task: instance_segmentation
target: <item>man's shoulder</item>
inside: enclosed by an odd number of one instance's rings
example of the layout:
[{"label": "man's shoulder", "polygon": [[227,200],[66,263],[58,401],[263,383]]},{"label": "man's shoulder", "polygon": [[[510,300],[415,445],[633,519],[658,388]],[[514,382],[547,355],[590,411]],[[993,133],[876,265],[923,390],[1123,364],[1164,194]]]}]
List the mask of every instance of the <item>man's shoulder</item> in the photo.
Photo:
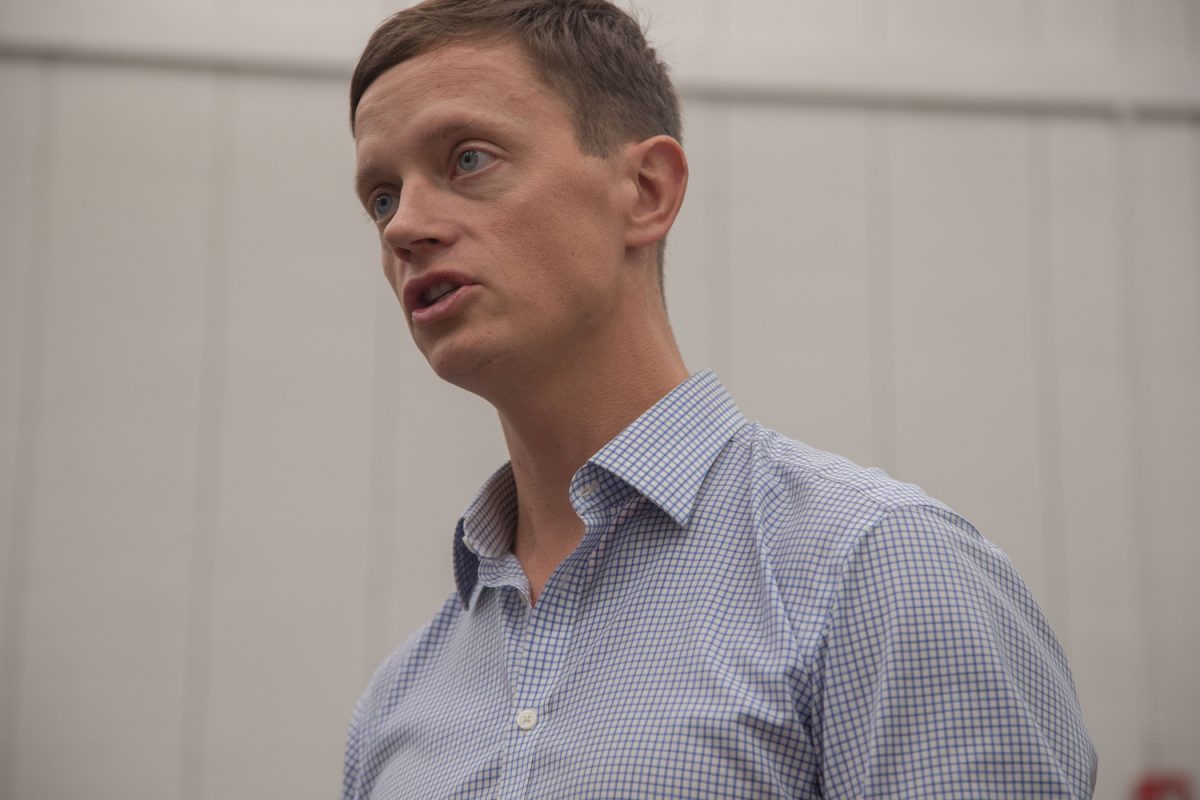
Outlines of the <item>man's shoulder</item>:
[{"label": "man's shoulder", "polygon": [[735,435],[712,468],[708,487],[697,507],[697,523],[717,525],[740,507],[743,535],[752,536],[762,558],[778,582],[830,587],[838,583],[850,563],[862,557],[865,550],[892,552],[898,544],[921,551],[952,549],[990,560],[998,553],[967,520],[918,486],[895,479],[881,469],[864,467],[849,459],[799,442],[757,423],[747,423]]},{"label": "man's shoulder", "polygon": [[896,479],[880,468],[862,466],[843,456],[821,450],[791,438],[758,423],[751,422],[742,427],[732,439],[717,469],[737,476],[752,501],[761,534],[767,539],[816,531],[825,537],[852,536],[875,527],[891,515],[913,511],[931,513],[934,517],[959,521],[960,517],[946,505],[930,496],[919,486]]},{"label": "man's shoulder", "polygon": [[358,715],[365,718],[381,718],[406,694],[410,685],[424,673],[436,667],[436,660],[442,656],[447,638],[451,636],[457,619],[462,614],[462,603],[458,594],[452,591],[431,619],[415,631],[378,666],[359,701]]}]

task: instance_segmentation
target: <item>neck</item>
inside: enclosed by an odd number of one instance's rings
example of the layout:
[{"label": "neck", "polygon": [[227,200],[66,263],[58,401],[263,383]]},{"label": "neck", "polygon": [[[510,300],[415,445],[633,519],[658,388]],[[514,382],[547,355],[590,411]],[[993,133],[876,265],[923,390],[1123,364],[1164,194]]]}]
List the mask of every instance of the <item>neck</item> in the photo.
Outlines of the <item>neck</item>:
[{"label": "neck", "polygon": [[599,342],[584,355],[550,367],[542,363],[510,383],[515,391],[494,393],[488,398],[498,410],[509,453],[518,496],[518,516],[513,549],[530,582],[531,600],[535,600],[558,564],[579,544],[585,529],[569,500],[569,484],[576,471],[594,454],[657,401],[686,378],[688,374],[663,315],[660,323],[652,318],[638,329],[619,327],[621,342]]}]

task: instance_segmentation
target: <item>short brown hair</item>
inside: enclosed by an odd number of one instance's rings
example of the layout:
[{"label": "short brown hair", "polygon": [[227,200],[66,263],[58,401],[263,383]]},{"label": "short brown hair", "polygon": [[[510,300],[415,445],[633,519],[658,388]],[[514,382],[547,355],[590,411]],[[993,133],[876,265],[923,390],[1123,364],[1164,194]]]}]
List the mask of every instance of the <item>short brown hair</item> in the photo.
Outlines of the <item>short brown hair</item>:
[{"label": "short brown hair", "polygon": [[[639,22],[608,0],[427,0],[385,19],[369,39],[353,74],[350,90],[350,126],[354,133],[356,109],[367,88],[389,68],[450,43],[516,41],[543,82],[564,100],[571,111],[578,143],[583,152],[605,158],[622,144],[664,134],[683,142],[680,104],[666,66],[647,42]],[[666,240],[662,239],[657,248],[658,286],[665,302],[664,269]]]},{"label": "short brown hair", "polygon": [[513,40],[520,45],[543,82],[565,100],[572,113],[581,150],[592,155],[607,156],[621,144],[665,134],[682,141],[679,101],[665,66],[645,40],[640,24],[608,0],[428,0],[388,17],[371,36],[353,74],[350,92],[350,119],[353,132],[355,111],[366,89],[389,68],[451,42]]}]

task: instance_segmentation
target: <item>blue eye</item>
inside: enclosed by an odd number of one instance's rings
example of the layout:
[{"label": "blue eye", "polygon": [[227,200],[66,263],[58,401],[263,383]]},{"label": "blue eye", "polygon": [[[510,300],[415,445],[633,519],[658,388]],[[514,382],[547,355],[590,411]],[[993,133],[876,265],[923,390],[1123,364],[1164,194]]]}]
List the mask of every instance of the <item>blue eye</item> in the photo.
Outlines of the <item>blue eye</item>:
[{"label": "blue eye", "polygon": [[458,156],[456,161],[456,165],[459,171],[468,173],[476,171],[482,167],[487,165],[493,157],[489,154],[479,150],[468,149],[461,152]]},{"label": "blue eye", "polygon": [[372,215],[375,220],[379,220],[388,216],[395,210],[396,202],[396,198],[392,195],[385,193],[381,193],[373,199],[371,211]]}]

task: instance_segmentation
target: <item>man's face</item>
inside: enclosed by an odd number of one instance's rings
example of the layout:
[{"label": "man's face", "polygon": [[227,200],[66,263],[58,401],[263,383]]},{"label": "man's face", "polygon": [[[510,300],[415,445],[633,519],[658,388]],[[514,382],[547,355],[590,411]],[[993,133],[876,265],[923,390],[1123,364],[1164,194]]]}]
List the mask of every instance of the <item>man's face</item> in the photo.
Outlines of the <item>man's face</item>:
[{"label": "man's face", "polygon": [[365,91],[356,113],[357,193],[380,232],[384,273],[401,302],[414,341],[440,377],[468,388],[482,388],[487,382],[576,359],[611,324],[626,276],[623,204],[635,187],[622,177],[620,155],[605,159],[585,155],[579,148],[568,105],[538,79],[515,44],[451,45],[411,59],[386,72]]}]

